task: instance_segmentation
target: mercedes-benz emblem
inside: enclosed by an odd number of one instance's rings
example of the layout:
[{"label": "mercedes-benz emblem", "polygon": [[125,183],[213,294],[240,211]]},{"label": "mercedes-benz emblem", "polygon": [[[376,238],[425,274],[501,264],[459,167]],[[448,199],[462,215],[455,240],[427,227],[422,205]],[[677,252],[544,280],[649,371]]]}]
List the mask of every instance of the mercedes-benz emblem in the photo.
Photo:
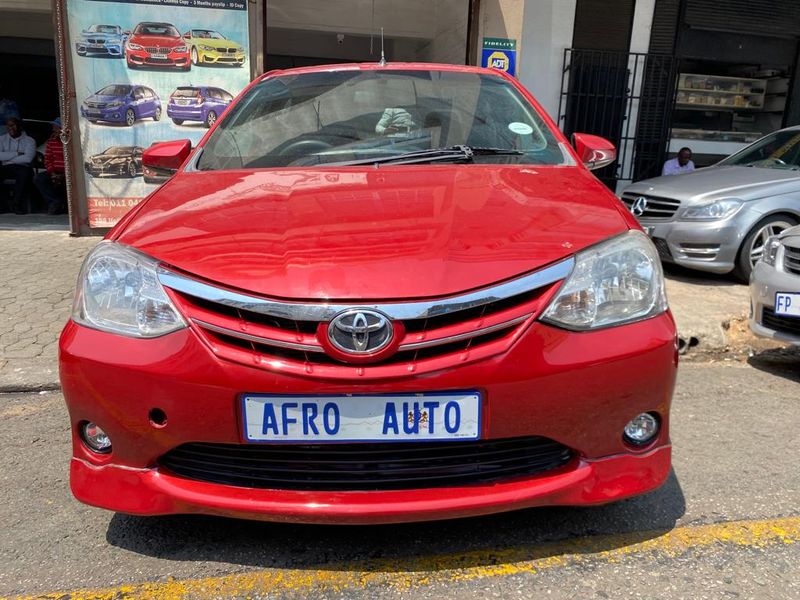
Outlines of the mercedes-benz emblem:
[{"label": "mercedes-benz emblem", "polygon": [[630,208],[630,210],[633,215],[638,217],[643,215],[647,207],[648,202],[646,197],[642,196],[638,196],[633,202]]},{"label": "mercedes-benz emblem", "polygon": [[357,355],[371,354],[384,348],[391,342],[393,335],[393,328],[389,318],[377,311],[366,309],[350,309],[338,314],[332,319],[328,328],[328,337],[333,346],[345,353]]}]

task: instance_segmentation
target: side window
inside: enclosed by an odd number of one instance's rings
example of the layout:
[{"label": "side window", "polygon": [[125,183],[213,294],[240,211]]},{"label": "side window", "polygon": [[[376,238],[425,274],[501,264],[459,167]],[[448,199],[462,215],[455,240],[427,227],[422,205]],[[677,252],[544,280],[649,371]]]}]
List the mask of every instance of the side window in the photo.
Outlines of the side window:
[{"label": "side window", "polygon": [[145,96],[143,91],[141,87],[137,87],[134,91],[134,97],[137,101],[138,100],[144,99]]},{"label": "side window", "polygon": [[221,96],[216,88],[209,88],[208,90],[208,94],[212,99],[219,100],[221,99]]},{"label": "side window", "polygon": [[222,98],[225,102],[229,103],[233,101],[233,96],[229,93],[225,91],[222,91]]}]

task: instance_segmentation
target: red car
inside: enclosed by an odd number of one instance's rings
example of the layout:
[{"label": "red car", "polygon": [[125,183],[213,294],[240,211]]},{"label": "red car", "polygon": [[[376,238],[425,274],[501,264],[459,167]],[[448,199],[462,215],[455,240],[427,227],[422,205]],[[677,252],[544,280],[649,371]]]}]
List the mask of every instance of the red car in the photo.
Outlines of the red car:
[{"label": "red car", "polygon": [[193,151],[188,140],[154,145],[144,153],[144,165],[175,175],[127,215],[88,256],[81,271],[73,314],[60,339],[60,373],[72,428],[71,488],[84,503],[133,514],[201,513],[268,520],[325,523],[382,523],[461,517],[536,506],[601,504],[654,490],[670,473],[669,412],[677,366],[676,329],[667,305],[659,256],[628,211],[588,170],[614,161],[614,147],[597,137],[575,134],[573,149],[527,91],[502,72],[472,67],[420,64],[367,64],[274,71],[250,84]]},{"label": "red car", "polygon": [[176,67],[188,72],[191,68],[190,52],[185,42],[178,31],[172,24],[156,22],[142,22],[137,25],[125,46],[125,55],[128,69],[134,69],[145,66],[156,67]]}]

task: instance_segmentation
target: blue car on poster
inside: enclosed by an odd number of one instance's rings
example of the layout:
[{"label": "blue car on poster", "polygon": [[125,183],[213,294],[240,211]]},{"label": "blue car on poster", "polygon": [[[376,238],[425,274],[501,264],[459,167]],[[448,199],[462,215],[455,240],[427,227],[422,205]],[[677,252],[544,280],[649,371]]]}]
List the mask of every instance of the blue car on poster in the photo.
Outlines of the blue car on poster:
[{"label": "blue car on poster", "polygon": [[170,97],[167,107],[167,114],[176,125],[181,125],[186,121],[196,121],[201,122],[207,127],[211,127],[217,119],[232,101],[233,97],[230,93],[220,88],[207,86],[183,86],[177,88]]},{"label": "blue car on poster", "polygon": [[80,38],[76,43],[76,51],[79,56],[108,56],[121,58],[124,54],[125,43],[130,36],[131,32],[123,29],[118,25],[98,24],[83,30],[80,34]]},{"label": "blue car on poster", "polygon": [[81,116],[93,123],[104,122],[122,123],[131,127],[138,119],[151,118],[155,121],[160,120],[162,113],[161,101],[155,92],[149,87],[133,84],[110,84],[87,98],[82,104],[80,110]]}]

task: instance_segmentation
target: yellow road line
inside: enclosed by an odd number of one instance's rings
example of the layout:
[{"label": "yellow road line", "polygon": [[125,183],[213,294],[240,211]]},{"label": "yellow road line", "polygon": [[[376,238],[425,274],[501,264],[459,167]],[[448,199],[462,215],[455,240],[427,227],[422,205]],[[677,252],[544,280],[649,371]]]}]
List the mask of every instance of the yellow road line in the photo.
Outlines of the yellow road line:
[{"label": "yellow road line", "polygon": [[759,547],[800,542],[800,517],[731,522],[703,526],[677,528],[666,532],[656,531],[589,537],[541,545],[404,559],[369,561],[351,564],[331,565],[324,569],[280,569],[261,570],[223,576],[186,580],[173,580],[120,586],[103,589],[60,592],[36,596],[24,596],[17,599],[80,600],[164,600],[217,597],[242,597],[333,593],[349,590],[354,591],[377,585],[406,590],[437,583],[460,582],[523,573],[534,573],[588,561],[614,563],[636,556],[673,557],[691,550]]}]

